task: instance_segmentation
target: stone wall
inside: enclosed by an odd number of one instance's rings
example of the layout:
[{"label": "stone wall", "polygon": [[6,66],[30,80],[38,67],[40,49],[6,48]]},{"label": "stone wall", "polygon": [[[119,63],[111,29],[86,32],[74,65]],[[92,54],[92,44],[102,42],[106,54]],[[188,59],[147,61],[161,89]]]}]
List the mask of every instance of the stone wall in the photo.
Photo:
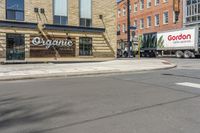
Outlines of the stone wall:
[{"label": "stone wall", "polygon": [[0,0],[0,20],[6,19],[5,18],[5,0]]},{"label": "stone wall", "polygon": [[[78,54],[79,42],[79,37],[82,36],[94,36],[93,41],[93,52],[95,57],[108,57],[106,56],[112,57],[116,56],[116,47],[117,43],[116,28],[116,1],[114,0],[92,0],[92,26],[96,28],[105,28],[107,32],[98,34],[96,33],[71,33],[68,35],[76,35],[76,40],[77,52]],[[43,23],[53,24],[53,0],[24,0],[25,2],[25,22],[34,22],[39,24],[40,25],[45,24]],[[68,0],[68,25],[75,26],[79,26],[79,0]],[[6,29],[0,28],[0,33],[6,32],[11,33],[16,33],[20,31],[20,33],[24,31],[26,38],[29,38],[30,35],[27,30],[22,29]],[[5,1],[7,0],[0,0],[0,20],[5,20]],[[45,14],[37,13],[34,12],[34,8],[40,8],[38,9],[44,8],[45,10]],[[28,57],[29,56],[28,51],[29,48],[28,43],[28,39],[26,39],[26,57]],[[101,20],[99,17],[101,14],[103,17]],[[63,30],[59,32],[66,34]]]}]

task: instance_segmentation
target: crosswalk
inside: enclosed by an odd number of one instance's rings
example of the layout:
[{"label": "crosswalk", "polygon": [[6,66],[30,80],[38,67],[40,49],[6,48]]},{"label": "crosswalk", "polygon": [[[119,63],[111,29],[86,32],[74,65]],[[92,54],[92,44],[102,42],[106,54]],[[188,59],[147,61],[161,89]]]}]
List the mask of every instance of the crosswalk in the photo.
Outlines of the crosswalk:
[{"label": "crosswalk", "polygon": [[196,88],[200,89],[200,84],[196,83],[187,82],[183,82],[181,83],[176,83],[176,85],[189,87]]}]

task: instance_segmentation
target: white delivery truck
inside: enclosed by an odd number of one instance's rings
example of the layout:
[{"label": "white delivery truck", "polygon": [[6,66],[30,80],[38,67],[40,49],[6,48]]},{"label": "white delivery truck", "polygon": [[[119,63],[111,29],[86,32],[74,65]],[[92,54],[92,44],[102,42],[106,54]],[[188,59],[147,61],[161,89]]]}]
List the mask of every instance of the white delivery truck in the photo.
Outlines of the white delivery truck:
[{"label": "white delivery truck", "polygon": [[[199,32],[199,28],[195,27],[191,27],[193,28],[183,28],[179,30],[176,30],[176,29],[168,31],[155,33],[152,35],[156,36],[156,41],[152,41],[151,38],[153,37],[149,36],[146,36],[147,39],[144,39],[147,41],[143,41],[143,45],[147,46],[146,47],[142,47],[141,50],[141,55],[144,55],[149,54],[148,56],[154,55],[163,56],[175,56],[178,58],[183,58],[181,57],[188,58],[194,57],[200,55],[200,43],[199,38],[200,40]],[[153,44],[148,44],[148,43],[152,43]]]}]

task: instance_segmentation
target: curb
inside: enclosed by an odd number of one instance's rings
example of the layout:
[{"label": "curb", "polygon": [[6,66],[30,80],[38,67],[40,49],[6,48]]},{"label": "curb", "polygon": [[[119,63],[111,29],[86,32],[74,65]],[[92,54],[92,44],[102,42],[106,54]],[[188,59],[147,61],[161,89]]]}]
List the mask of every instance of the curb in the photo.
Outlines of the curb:
[{"label": "curb", "polygon": [[79,77],[86,76],[99,76],[103,75],[120,74],[128,74],[132,73],[148,71],[165,70],[172,69],[177,67],[177,65],[173,64],[170,66],[161,68],[149,69],[137,70],[133,71],[135,70],[129,71],[118,71],[120,70],[106,71],[93,72],[81,73],[67,73],[69,74],[63,73],[51,74],[35,75],[20,76],[16,76],[0,78],[0,81],[7,81],[22,80],[39,79],[61,78]]}]

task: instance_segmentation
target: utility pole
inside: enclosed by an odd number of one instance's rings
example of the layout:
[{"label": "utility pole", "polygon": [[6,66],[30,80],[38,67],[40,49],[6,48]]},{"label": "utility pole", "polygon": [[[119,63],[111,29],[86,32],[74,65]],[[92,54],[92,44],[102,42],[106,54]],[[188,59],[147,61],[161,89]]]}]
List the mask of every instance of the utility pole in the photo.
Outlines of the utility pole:
[{"label": "utility pole", "polygon": [[130,0],[127,0],[127,37],[128,51],[128,57],[129,59],[131,55],[130,52],[130,44],[131,46],[130,39]]}]

